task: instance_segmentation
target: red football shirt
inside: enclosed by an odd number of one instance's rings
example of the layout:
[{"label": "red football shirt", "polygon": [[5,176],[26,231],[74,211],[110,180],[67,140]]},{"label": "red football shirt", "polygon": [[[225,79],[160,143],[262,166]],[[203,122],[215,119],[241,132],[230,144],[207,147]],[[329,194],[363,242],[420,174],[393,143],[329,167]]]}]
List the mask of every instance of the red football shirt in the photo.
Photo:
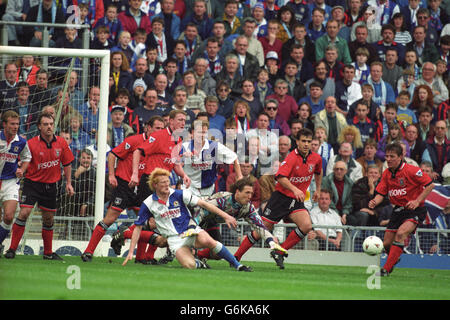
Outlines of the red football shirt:
[{"label": "red football shirt", "polygon": [[143,143],[137,148],[141,150],[145,157],[145,165],[144,174],[150,175],[155,168],[160,168],[172,171],[176,162],[177,162],[179,157],[175,147],[179,143],[181,142],[181,138],[175,140],[176,138],[172,136],[172,132],[169,128],[165,128],[152,133],[148,140]]},{"label": "red football shirt", "polygon": [[66,166],[70,165],[74,159],[73,155],[65,140],[58,136],[54,136],[52,141],[49,144],[39,135],[27,141],[32,157],[31,161],[27,170],[25,177],[35,182],[48,183],[55,183],[61,179],[61,165]]},{"label": "red football shirt", "polygon": [[[320,174],[322,171],[322,158],[317,153],[311,152],[304,159],[297,149],[295,149],[289,153],[285,160],[281,163],[278,171],[275,177],[287,177],[291,183],[305,194],[310,184],[314,174]],[[279,183],[277,183],[275,189],[287,196],[294,198],[294,194],[289,190],[285,188]]]},{"label": "red football shirt", "polygon": [[[120,178],[128,182],[130,181],[132,172],[133,152],[147,139],[145,134],[138,134],[126,138],[124,141],[112,150],[110,151],[120,160],[117,162],[117,166],[115,170],[115,175]],[[139,165],[138,176],[139,180],[144,171],[145,165],[145,158],[141,157]]]},{"label": "red football shirt", "polygon": [[[376,186],[376,192],[384,196],[389,196],[390,201],[393,205],[405,207],[408,202],[416,199],[422,193],[424,188],[432,183],[432,179],[418,167],[403,162],[394,173],[388,168],[383,172],[380,183]],[[421,201],[420,206],[424,206],[424,201]]]}]

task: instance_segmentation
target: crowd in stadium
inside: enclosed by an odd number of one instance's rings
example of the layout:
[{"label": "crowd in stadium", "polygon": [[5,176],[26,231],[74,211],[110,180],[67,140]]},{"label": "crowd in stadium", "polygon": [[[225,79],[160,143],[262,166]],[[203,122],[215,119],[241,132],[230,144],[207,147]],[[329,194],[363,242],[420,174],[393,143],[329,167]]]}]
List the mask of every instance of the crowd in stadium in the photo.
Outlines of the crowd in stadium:
[{"label": "crowd in stadium", "polygon": [[[252,205],[263,209],[275,188],[275,173],[288,154],[296,148],[297,133],[304,127],[314,132],[310,150],[322,156],[322,189],[329,190],[319,202],[312,201],[315,186],[312,182],[304,201],[314,223],[361,226],[386,226],[393,208],[387,200],[372,210],[368,205],[386,165],[385,147],[395,142],[402,144],[405,162],[419,166],[436,183],[450,186],[450,112],[449,91],[450,69],[450,0],[268,0],[259,2],[255,0],[156,0],[152,1],[132,0],[0,0],[0,16],[3,21],[62,23],[72,22],[90,26],[90,49],[110,50],[109,107],[107,144],[113,150],[129,136],[143,133],[148,122],[153,116],[160,116],[168,126],[170,110],[184,110],[186,114],[185,128],[189,131],[195,119],[208,120],[211,139],[219,139],[234,152],[241,150],[238,142],[243,142],[245,152],[238,153],[241,173],[234,172],[233,164],[219,165],[214,191],[228,191],[240,173],[254,183]],[[61,130],[58,134],[66,139],[75,159],[72,167],[75,192],[84,188],[75,210],[85,217],[88,204],[92,204],[94,185],[75,182],[95,176],[96,138],[100,92],[98,84],[99,69],[94,62],[89,67],[89,90],[82,92],[79,71],[71,71],[65,98],[62,84],[48,86],[55,73],[40,67],[39,57],[24,56],[3,66],[5,78],[0,81],[0,111],[15,110],[20,116],[19,134],[29,139],[36,135],[38,115],[43,109],[53,114],[62,99]],[[43,46],[43,33],[41,27],[6,25],[9,46]],[[82,31],[73,27],[49,29],[48,47],[83,49]],[[51,65],[68,66],[69,59],[52,58]],[[339,250],[339,233],[330,235],[330,244]],[[179,187],[183,182],[174,172],[171,177],[171,185]],[[322,239],[326,235],[318,230],[308,236]]]}]

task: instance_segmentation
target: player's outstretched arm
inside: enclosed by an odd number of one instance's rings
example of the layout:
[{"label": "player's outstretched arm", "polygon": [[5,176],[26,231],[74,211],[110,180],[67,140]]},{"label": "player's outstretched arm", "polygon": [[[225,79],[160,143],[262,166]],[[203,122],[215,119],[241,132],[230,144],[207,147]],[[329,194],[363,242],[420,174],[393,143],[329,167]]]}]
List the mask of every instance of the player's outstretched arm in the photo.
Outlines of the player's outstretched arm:
[{"label": "player's outstretched arm", "polygon": [[300,202],[303,202],[305,199],[305,194],[291,183],[287,177],[279,177],[277,180],[283,187],[290,190],[294,195],[296,200]]},{"label": "player's outstretched arm", "polygon": [[118,184],[115,176],[115,172],[116,156],[112,153],[114,152],[110,152],[108,155],[107,161],[108,165],[108,177],[110,185],[114,188],[116,188]]},{"label": "player's outstretched arm", "polygon": [[71,184],[71,165],[66,165],[68,166],[64,166],[64,174],[66,181],[66,192],[69,196],[73,196],[74,194],[74,190]]},{"label": "player's outstretched arm", "polygon": [[222,210],[206,201],[199,198],[198,205],[201,207],[209,211],[210,212],[215,214],[223,218],[228,227],[231,228],[235,229],[237,227],[237,223],[236,219]]},{"label": "player's outstretched arm", "polygon": [[137,225],[133,232],[130,245],[129,251],[127,256],[125,260],[122,265],[124,266],[126,265],[128,261],[133,259],[134,249],[138,241],[142,228],[142,226],[141,225]]},{"label": "player's outstretched arm", "polygon": [[414,210],[418,207],[419,207],[420,203],[422,203],[433,189],[434,188],[434,184],[432,182],[431,184],[424,188],[424,189],[421,194],[417,197],[417,199],[409,201],[405,206],[407,209]]},{"label": "player's outstretched arm", "polygon": [[371,209],[373,209],[383,201],[384,198],[385,197],[379,194],[377,194],[373,199],[369,201],[368,207]]},{"label": "player's outstretched arm", "polygon": [[141,158],[141,151],[140,149],[136,149],[133,153],[132,168],[132,175],[130,179],[129,186],[132,188],[139,184],[138,174],[140,158]]}]

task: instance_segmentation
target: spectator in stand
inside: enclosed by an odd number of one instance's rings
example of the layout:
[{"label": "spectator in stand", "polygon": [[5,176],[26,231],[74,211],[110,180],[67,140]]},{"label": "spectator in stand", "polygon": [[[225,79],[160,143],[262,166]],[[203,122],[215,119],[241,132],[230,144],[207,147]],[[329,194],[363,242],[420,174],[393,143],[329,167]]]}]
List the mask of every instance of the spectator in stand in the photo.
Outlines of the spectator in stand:
[{"label": "spectator in stand", "polygon": [[323,172],[327,173],[326,172],[327,166],[330,159],[334,157],[335,154],[333,149],[331,145],[327,142],[327,133],[325,128],[318,126],[320,127],[315,127],[314,134],[314,135],[319,141],[319,147],[317,151],[317,153],[321,156],[323,165]]},{"label": "spectator in stand", "polygon": [[433,102],[433,94],[432,89],[428,86],[424,84],[420,85],[418,85],[414,91],[414,94],[411,103],[409,107],[412,111],[416,112],[416,118],[418,115],[418,111],[422,108],[426,107],[427,108],[433,108],[434,103]]},{"label": "spectator in stand", "polygon": [[137,79],[142,79],[147,87],[147,88],[153,86],[154,84],[154,80],[153,76],[149,73],[146,71],[148,71],[148,67],[146,59],[143,57],[141,57],[136,60],[135,67],[135,71],[131,73],[131,76],[133,84],[134,84]]},{"label": "spectator in stand", "polygon": [[418,133],[418,129],[416,125],[411,124],[406,127],[405,132],[405,139],[408,144],[410,151],[410,158],[412,159],[419,164],[422,163],[422,158],[423,154],[426,149],[426,145],[424,140],[423,142],[419,137]]},{"label": "spectator in stand", "polygon": [[292,151],[297,147],[296,138],[296,134],[302,129],[303,129],[302,123],[298,118],[294,118],[288,123],[290,123],[289,128],[290,126],[291,133],[289,136],[289,137],[291,141],[291,147],[290,151]]},{"label": "spectator in stand", "polygon": [[417,13],[416,18],[417,16],[417,24],[424,27],[426,32],[426,40],[425,38],[426,43],[430,45],[435,46],[438,44],[439,38],[437,30],[432,26],[431,22],[430,11],[426,8],[420,8]]},{"label": "spectator in stand", "polygon": [[257,58],[259,63],[259,66],[262,67],[264,66],[264,62],[265,54],[263,49],[262,44],[254,35],[254,31],[256,28],[256,22],[254,18],[250,17],[246,17],[243,21],[243,33],[247,38],[249,46],[248,47],[248,52]]},{"label": "spectator in stand", "polygon": [[140,9],[142,4],[142,0],[129,0],[128,2],[129,6],[126,10],[119,13],[118,18],[120,21],[124,30],[128,31],[130,34],[134,34],[138,28],[142,28],[146,30],[147,34],[148,34],[152,31],[152,27],[148,15]]},{"label": "spectator in stand", "polygon": [[108,28],[110,36],[110,41],[115,44],[117,41],[119,35],[123,29],[122,24],[118,18],[118,9],[116,5],[111,3],[105,7],[105,16],[100,18],[93,27],[95,32],[98,33],[98,28],[105,26]]},{"label": "spectator in stand", "polygon": [[237,97],[241,95],[242,91],[241,87],[241,83],[243,79],[239,72],[239,58],[234,54],[229,53],[225,58],[225,63],[224,67],[217,75],[215,79],[217,83],[223,81],[228,84],[231,90],[231,94],[233,97]]},{"label": "spectator in stand", "polygon": [[205,109],[208,115],[209,126],[209,130],[215,130],[215,133],[211,131],[211,134],[214,134],[215,140],[222,141],[223,137],[225,134],[225,124],[226,118],[221,115],[217,113],[219,106],[219,101],[217,97],[213,95],[205,97]]},{"label": "spectator in stand", "polygon": [[165,62],[164,65],[164,69],[167,79],[168,84],[166,89],[168,93],[172,96],[176,87],[181,83],[181,75],[178,71],[177,63],[176,59],[172,58],[168,58]]},{"label": "spectator in stand", "polygon": [[164,73],[160,73],[155,77],[154,86],[158,94],[158,101],[161,105],[166,106],[170,105],[173,103],[173,99],[171,95],[169,94],[168,89],[168,82],[167,77]]},{"label": "spectator in stand", "polygon": [[355,68],[352,64],[343,66],[343,78],[336,81],[336,85],[335,94],[338,99],[338,106],[337,111],[341,113],[346,117],[351,105],[358,100],[362,98],[361,87],[359,83],[353,81],[355,74]]},{"label": "spectator in stand", "polygon": [[118,105],[114,105],[111,110],[111,121],[108,125],[107,138],[107,144],[113,148],[117,147],[123,140],[129,136],[135,134],[132,128],[124,122],[125,115],[126,109],[125,107]]},{"label": "spectator in stand", "polygon": [[131,35],[128,31],[124,30],[119,35],[118,42],[117,46],[113,47],[110,51],[111,51],[111,53],[119,51],[124,53],[125,57],[126,56],[129,67],[128,71],[131,73],[135,68],[135,64],[138,56],[136,55],[135,51],[131,48],[130,44],[131,40]]},{"label": "spectator in stand", "polygon": [[253,82],[257,80],[257,75],[259,68],[259,63],[257,58],[253,55],[248,52],[248,48],[249,44],[247,37],[245,35],[241,35],[236,38],[235,45],[235,49],[230,52],[234,54],[239,58],[239,74],[245,78],[251,79]]},{"label": "spectator in stand", "polygon": [[144,95],[145,104],[143,107],[139,107],[133,110],[139,120],[140,127],[139,132],[143,132],[144,125],[151,117],[156,115],[161,116],[164,114],[164,110],[157,104],[158,98],[156,90],[152,88],[148,88]]},{"label": "spectator in stand", "polygon": [[226,119],[230,118],[233,112],[234,101],[230,95],[231,91],[230,87],[227,82],[223,81],[219,81],[221,82],[217,82],[216,91],[216,95],[219,100],[219,107],[218,114],[222,115]]},{"label": "spectator in stand", "polygon": [[187,100],[186,107],[196,113],[205,111],[204,100],[207,96],[205,92],[197,87],[197,82],[194,70],[189,70],[184,73],[182,78],[183,82],[183,86],[187,89]]},{"label": "spectator in stand", "polygon": [[223,57],[219,55],[220,48],[218,39],[214,37],[209,37],[203,42],[207,44],[205,48],[202,52],[197,49],[192,57],[191,61],[195,63],[200,57],[205,59],[207,63],[206,71],[210,74],[210,76],[214,79],[218,73],[222,70]]},{"label": "spectator in stand", "polygon": [[427,106],[420,108],[418,112],[418,123],[415,124],[418,129],[419,138],[424,142],[431,138],[435,135],[435,132],[434,125],[431,123],[433,118],[433,112],[431,107]]},{"label": "spectator in stand", "polygon": [[291,145],[290,138],[287,136],[281,135],[283,136],[279,136],[278,147],[279,145],[278,155],[278,159],[280,162],[284,161],[290,152]]},{"label": "spectator in stand", "polygon": [[311,107],[307,102],[303,102],[299,104],[299,108],[297,114],[297,119],[301,120],[302,126],[303,128],[307,128],[311,130],[312,131],[314,131],[314,122],[313,120],[314,118]]},{"label": "spectator in stand", "polygon": [[152,21],[157,17],[164,19],[164,33],[166,37],[174,40],[178,39],[180,34],[180,30],[184,30],[184,28],[180,28],[181,23],[180,19],[174,12],[175,0],[163,0],[160,2],[161,6],[161,12],[152,16],[150,19]]},{"label": "spectator in stand", "polygon": [[282,79],[278,79],[275,83],[274,89],[275,93],[271,95],[266,97],[266,99],[274,99],[278,101],[278,112],[283,119],[288,122],[292,118],[297,114],[298,108],[297,104],[292,96],[287,94],[288,90],[288,82]]},{"label": "spectator in stand", "polygon": [[[220,18],[223,16],[223,12],[224,8],[222,3],[219,2],[221,1],[215,0],[211,0],[206,2],[206,12],[209,18],[216,19],[216,18]],[[182,2],[184,2],[186,6],[186,11],[185,16],[187,16],[192,13],[193,9],[194,11],[196,1],[194,0],[186,0]]]},{"label": "spectator in stand", "polygon": [[410,95],[408,91],[402,91],[398,93],[397,101],[398,105],[397,120],[405,126],[411,124],[417,123],[417,118],[415,114],[412,110],[408,108],[410,103]]},{"label": "spectator in stand", "polygon": [[29,86],[32,86],[36,84],[36,75],[40,68],[40,62],[31,55],[25,55],[20,59],[18,59],[16,63],[18,68],[17,73],[17,81],[23,81],[27,82]]},{"label": "spectator in stand", "polygon": [[91,43],[90,45],[90,49],[103,50],[111,50],[115,45],[115,44],[112,39],[111,41],[109,27],[107,26],[100,26],[95,29],[95,34],[96,34],[94,39]]},{"label": "spectator in stand", "polygon": [[310,93],[310,84],[315,81],[319,82],[322,88],[323,93],[322,93],[324,97],[333,96],[335,95],[335,81],[327,76],[329,69],[328,64],[324,61],[318,61],[314,68],[314,77],[305,82],[306,92],[308,96]]},{"label": "spectator in stand", "polygon": [[[251,129],[251,126],[250,109],[249,104],[242,100],[237,100],[234,105],[233,108],[233,112],[232,117],[236,123],[236,132],[239,134],[245,134],[246,136],[247,132]],[[239,152],[238,155],[240,154]]]},{"label": "spectator in stand", "polygon": [[306,92],[303,82],[300,78],[297,78],[298,70],[298,66],[296,62],[292,60],[290,60],[283,65],[284,76],[283,79],[287,81],[288,85],[288,95],[292,96],[296,100],[294,101],[299,101],[301,97],[305,96]]},{"label": "spectator in stand", "polygon": [[280,73],[279,66],[279,58],[277,53],[273,51],[269,51],[266,56],[265,68],[268,72],[269,76],[269,82],[273,87],[275,82],[279,77],[279,71]]},{"label": "spectator in stand", "polygon": [[[81,128],[83,121],[79,113],[72,113],[67,115],[64,119],[61,124],[63,131],[66,131],[70,133],[73,142],[69,146],[71,150],[74,157],[74,164],[78,165],[81,154],[81,150],[82,150],[91,144],[91,139],[89,135]],[[75,170],[76,166],[72,169]]]},{"label": "spectator in stand", "polygon": [[327,33],[316,40],[315,44],[316,48],[316,60],[318,61],[324,58],[325,54],[325,50],[331,43],[337,48],[338,54],[337,60],[346,64],[350,64],[352,61],[350,56],[350,52],[348,46],[347,41],[337,35],[339,31],[339,25],[338,21],[332,19],[327,21],[326,27]]},{"label": "spectator in stand", "polygon": [[354,182],[363,176],[362,172],[362,168],[360,164],[352,157],[353,149],[351,143],[347,142],[342,142],[339,149],[338,154],[331,158],[330,159],[327,165],[327,169],[326,173],[331,174],[335,165],[338,161],[343,161],[346,165],[346,175]]},{"label": "spectator in stand", "polygon": [[90,26],[93,27],[97,24],[97,22],[105,16],[105,11],[104,2],[101,0],[72,0],[72,4],[81,8],[83,5],[87,7],[88,14],[87,15],[87,22],[88,20]]},{"label": "spectator in stand", "polygon": [[110,74],[113,80],[112,87],[110,88],[109,99],[110,103],[115,100],[115,98],[120,88],[126,88],[130,93],[132,90],[132,86],[133,84],[131,75],[129,71],[130,67],[127,59],[124,53],[120,51],[116,51],[111,53],[111,63]]},{"label": "spectator in stand", "polygon": [[[100,89],[97,85],[90,88],[88,96],[88,101],[78,106],[76,110],[80,113],[82,120],[81,126],[83,131],[84,131],[89,135],[92,140],[94,139],[96,134],[97,134],[97,130],[99,122],[99,114],[98,105],[100,98]],[[110,120],[110,114],[108,111],[108,123]]]},{"label": "spectator in stand", "polygon": [[26,82],[22,81],[17,84],[16,89],[16,99],[12,103],[8,109],[15,111],[19,116],[19,126],[17,134],[27,139],[29,139],[35,136],[37,132],[37,119],[40,111],[37,107],[37,105],[31,103],[29,86]]},{"label": "spectator in stand", "polygon": [[[283,62],[288,60],[291,55],[292,58],[292,49],[294,45],[299,45],[303,50],[303,56],[309,63],[308,65],[312,65],[315,61],[315,51],[314,44],[307,34],[307,31],[305,25],[300,23],[296,23],[293,27],[293,37],[284,43],[282,47],[282,52],[281,59]],[[293,2],[289,2],[287,5],[295,3]],[[298,18],[297,13],[296,16]]]},{"label": "spectator in stand", "polygon": [[190,130],[192,124],[196,117],[195,113],[191,110],[186,108],[187,96],[187,91],[185,87],[183,86],[177,86],[174,91],[173,98],[173,105],[165,109],[164,112],[165,114],[170,112],[171,111],[176,109],[185,111],[186,115],[185,128],[183,129],[187,130]]},{"label": "spectator in stand", "polygon": [[47,105],[52,102],[53,98],[52,90],[48,86],[49,72],[44,69],[40,68],[36,73],[36,85],[30,86],[30,90],[31,102],[32,103],[37,105],[38,110],[42,110],[42,107]]},{"label": "spectator in stand", "polygon": [[255,90],[254,85],[252,80],[248,79],[244,79],[241,84],[242,86],[242,92],[241,96],[236,99],[238,100],[242,100],[246,102],[249,106],[250,108],[250,117],[253,119],[257,119],[258,115],[263,111],[263,106],[260,101],[260,100],[256,98],[254,94]]},{"label": "spectator in stand", "polygon": [[347,217],[352,211],[352,193],[353,181],[348,177],[347,172],[347,164],[343,161],[336,161],[333,166],[332,173],[328,174],[322,178],[321,189],[325,189],[330,190],[332,193],[330,208],[331,208],[339,213],[341,224],[346,225],[347,223]]},{"label": "spectator in stand", "polygon": [[[398,81],[397,84],[397,92],[399,93],[403,91],[405,91],[409,94],[409,100],[414,94],[416,86],[415,83],[415,74],[414,70],[410,68],[405,68],[407,69],[403,69],[402,76]],[[409,50],[406,54],[407,59],[410,52],[410,51]]]},{"label": "spectator in stand", "polygon": [[365,142],[364,146],[364,150],[363,153],[360,157],[355,160],[361,165],[362,169],[363,176],[367,176],[368,174],[368,169],[370,165],[376,165],[380,170],[381,171],[383,164],[383,162],[379,159],[375,157],[378,145],[376,141],[372,138],[370,138]]},{"label": "spectator in stand", "polygon": [[385,53],[385,60],[383,63],[383,73],[382,78],[385,82],[390,84],[391,87],[396,91],[398,80],[402,77],[403,73],[403,69],[396,63],[398,60],[398,54],[396,50],[392,48],[388,48]]},{"label": "spectator in stand", "polygon": [[283,43],[280,39],[276,38],[280,28],[280,25],[277,20],[270,20],[267,25],[267,34],[266,36],[260,37],[258,39],[261,43],[263,48],[264,56],[265,58],[269,52],[276,52],[278,57],[282,57],[282,51]]},{"label": "spectator in stand", "polygon": [[226,31],[225,37],[235,34],[240,34],[242,25],[241,26],[241,21],[236,15],[238,12],[238,8],[239,2],[235,0],[227,0],[224,5],[224,8],[222,17],[216,17],[216,21],[220,20],[224,21],[225,25]]},{"label": "spectator in stand", "polygon": [[372,98],[380,107],[383,112],[387,104],[392,102],[393,104],[395,101],[395,93],[391,85],[387,83],[382,79],[383,73],[383,64],[380,62],[373,62],[370,67],[370,76],[367,83],[373,86],[374,90],[374,94]]},{"label": "spectator in stand", "polygon": [[278,40],[279,38],[283,44],[293,37],[292,33],[294,24],[296,23],[296,19],[294,11],[290,6],[284,5],[278,11],[277,16],[277,20],[280,26],[277,36]]},{"label": "spectator in stand", "polygon": [[[8,21],[13,22],[17,21],[22,22],[26,20],[27,15],[24,10],[23,0],[9,0],[6,4],[5,12],[2,17],[2,21]],[[7,40],[9,45],[21,45],[21,41],[23,32],[23,27],[21,26],[8,25],[6,26],[8,34]]]},{"label": "spectator in stand", "polygon": [[[341,218],[337,211],[331,208],[332,200],[332,191],[329,190],[322,187],[319,197],[318,206],[314,207],[310,212],[312,224],[326,226],[342,226]],[[317,227],[308,234],[308,240],[317,239],[319,242],[319,250],[339,251],[341,249],[342,229],[328,228],[317,228]]]},{"label": "spectator in stand", "polygon": [[368,117],[369,108],[368,108],[367,104],[363,102],[364,103],[358,103],[355,112],[356,114],[351,122],[349,120],[349,124],[353,125],[359,130],[362,144],[364,144],[371,137],[373,137],[376,131],[376,125]]},{"label": "spectator in stand", "polygon": [[325,14],[326,14],[324,9],[317,7],[313,9],[312,10],[312,18],[310,23],[308,24],[307,29],[307,34],[310,39],[314,42],[319,38],[325,34],[326,34],[326,30],[324,24],[325,18]]},{"label": "spectator in stand", "polygon": [[343,69],[345,65],[340,61],[338,61],[338,50],[336,46],[332,44],[329,44],[325,49],[324,57],[322,60],[327,64],[328,68],[328,72],[327,77],[328,77],[336,81],[341,80],[343,76]]},{"label": "spectator in stand", "polygon": [[420,163],[420,169],[430,177],[432,178],[434,184],[435,183],[439,183],[439,179],[438,181],[439,176],[440,175],[433,171],[433,165],[431,162],[427,161],[422,161],[422,163]]},{"label": "spectator in stand", "polygon": [[345,12],[345,13],[347,17],[347,26],[350,27],[356,22],[361,20],[362,19],[363,11],[363,2],[360,0],[350,0],[348,5],[348,9]]},{"label": "spectator in stand", "polygon": [[155,78],[158,74],[163,73],[164,73],[163,63],[162,63],[157,60],[158,56],[158,49],[155,47],[147,47],[146,53],[147,63],[148,68],[147,73],[148,73]]},{"label": "spectator in stand", "polygon": [[[26,22],[49,23],[56,23],[65,24],[65,19],[64,14],[61,8],[57,8],[56,2],[52,0],[43,0],[36,5],[30,8],[26,17]],[[38,27],[28,26],[23,28],[24,34],[24,44],[33,47],[41,47],[42,45],[43,27]],[[49,40],[48,47],[55,47],[55,43],[58,38],[64,36],[63,29],[59,28],[49,28]]]},{"label": "spectator in stand", "polygon": [[352,189],[352,208],[353,212],[347,217],[348,225],[357,226],[378,226],[377,217],[387,212],[388,213],[392,211],[392,207],[386,197],[383,202],[373,209],[369,209],[368,204],[375,196],[375,189],[380,181],[381,177],[381,168],[375,164],[370,164],[367,169],[367,175],[361,178],[354,183]]},{"label": "spectator in stand", "polygon": [[435,133],[434,138],[429,137],[426,143],[427,147],[423,155],[423,160],[428,161],[432,163],[434,171],[438,175],[435,177],[439,182],[443,182],[442,172],[443,168],[450,160],[450,140],[446,136],[447,129],[447,125],[444,120],[440,120],[436,122],[434,129]]},{"label": "spectator in stand", "polygon": [[128,125],[132,128],[135,133],[140,133],[140,127],[139,120],[133,109],[132,110],[129,106],[130,102],[131,99],[130,94],[127,89],[123,88],[124,89],[120,89],[116,98],[115,103],[111,106],[109,107],[110,113],[111,111],[113,106],[117,105],[121,106],[125,108],[125,114],[124,123]]},{"label": "spectator in stand", "polygon": [[[394,14],[392,19],[390,23],[394,26],[396,32],[395,33],[394,42],[401,44],[405,46],[412,41],[410,30],[407,25],[405,19],[405,15],[401,12]],[[400,9],[402,10],[405,8],[403,7]]]},{"label": "spectator in stand", "polygon": [[197,25],[198,33],[202,40],[206,40],[211,34],[213,26],[214,20],[208,16],[207,6],[211,2],[204,0],[194,0],[193,3],[192,12],[185,15],[181,22],[180,30],[185,30],[188,23],[193,23]]},{"label": "spectator in stand", "polygon": [[416,86],[424,84],[428,86],[432,89],[433,100],[434,104],[434,108],[436,108],[443,102],[449,100],[449,91],[442,80],[436,77],[436,65],[431,62],[424,62],[422,70],[422,77],[416,81]]},{"label": "spectator in stand", "polygon": [[271,83],[269,81],[269,72],[266,68],[261,68],[258,73],[257,80],[254,84],[255,86],[255,95],[260,101],[263,105],[267,96],[273,94],[273,87]]},{"label": "spectator in stand", "polygon": [[357,49],[355,53],[356,57],[356,61],[352,62],[352,64],[351,65],[355,67],[355,76],[353,80],[361,85],[366,82],[370,74],[370,69],[368,65],[366,63],[369,57],[369,51],[365,48],[362,47]]},{"label": "spectator in stand", "polygon": [[287,136],[291,134],[291,131],[288,124],[287,123],[279,114],[278,116],[278,104],[277,100],[273,99],[266,99],[264,105],[264,112],[266,112],[269,117],[269,129],[272,130],[278,130],[280,137],[281,135],[285,135]]},{"label": "spectator in stand", "polygon": [[404,62],[406,48],[401,44],[394,42],[395,34],[395,28],[392,24],[387,24],[383,25],[381,30],[382,40],[378,41],[374,45],[377,51],[380,61],[384,62],[386,59],[385,55],[388,48],[392,48],[397,50],[398,55],[398,59],[397,64],[401,66]]},{"label": "spectator in stand", "polygon": [[145,104],[144,98],[144,94],[147,88],[147,86],[143,80],[141,79],[136,79],[133,84],[133,90],[130,96],[129,100],[129,108],[133,110],[134,109]]},{"label": "spectator in stand", "polygon": [[439,57],[439,53],[437,49],[434,45],[427,45],[425,38],[426,34],[425,27],[419,25],[414,27],[413,32],[413,41],[406,45],[406,50],[414,50],[418,57],[418,62],[422,64],[425,62],[435,62]]},{"label": "spectator in stand", "polygon": [[361,138],[361,134],[359,130],[356,126],[352,125],[348,125],[350,126],[345,127],[340,133],[338,137],[338,143],[342,145],[342,143],[346,142],[351,144],[352,150],[352,156],[351,154],[352,159],[357,159],[363,152],[363,143]]},{"label": "spectator in stand", "polygon": [[193,68],[195,75],[197,83],[197,87],[203,91],[208,95],[214,95],[216,87],[216,82],[212,77],[208,71],[208,60],[204,58],[198,58],[195,62]]},{"label": "spectator in stand", "polygon": [[[387,136],[389,127],[391,124],[395,124],[399,123],[397,119],[397,114],[398,108],[397,104],[393,103],[389,103],[386,107],[386,109],[384,113],[384,117],[383,119],[376,122],[376,130],[375,139],[378,143],[383,137]],[[403,125],[401,125],[400,128],[402,131],[402,136],[403,134]]]},{"label": "spectator in stand", "polygon": [[382,115],[381,110],[378,105],[374,102],[372,98],[374,90],[372,86],[366,83],[361,86],[362,98],[353,103],[350,107],[347,116],[347,121],[352,121],[355,115],[355,110],[358,104],[363,103],[369,106],[369,111],[368,116],[371,121],[376,124],[378,120]]},{"label": "spectator in stand", "polygon": [[7,107],[8,109],[16,98],[17,74],[18,70],[16,64],[12,62],[5,64],[4,69],[5,75],[5,79],[0,81],[0,112],[4,112]]},{"label": "spectator in stand", "polygon": [[328,139],[328,143],[330,143],[335,151],[337,151],[339,147],[337,139],[339,135],[343,128],[347,126],[347,122],[344,116],[336,111],[337,106],[336,103],[336,98],[332,96],[328,96],[325,100],[325,109],[317,113],[315,116],[314,124],[316,128],[320,126],[326,129]]},{"label": "spectator in stand", "polygon": [[151,25],[152,31],[148,35],[146,42],[146,48],[157,48],[157,60],[161,65],[166,61],[168,57],[172,57],[174,50],[174,39],[165,35],[164,31],[165,23],[164,18],[156,17],[152,20]]},{"label": "spectator in stand", "polygon": [[366,24],[363,24],[356,26],[356,23],[354,28],[355,30],[355,39],[348,44],[349,48],[350,54],[352,61],[357,62],[357,50],[362,49],[367,50],[367,65],[369,65],[373,62],[379,59],[375,48],[368,37],[369,30]]},{"label": "spectator in stand", "polygon": [[389,125],[389,127],[388,134],[379,141],[378,144],[376,156],[379,160],[385,161],[385,154],[386,146],[390,144],[403,142],[406,146],[406,151],[407,149],[406,156],[410,157],[409,156],[409,145],[405,139],[403,138],[402,131],[399,123],[393,123]]}]

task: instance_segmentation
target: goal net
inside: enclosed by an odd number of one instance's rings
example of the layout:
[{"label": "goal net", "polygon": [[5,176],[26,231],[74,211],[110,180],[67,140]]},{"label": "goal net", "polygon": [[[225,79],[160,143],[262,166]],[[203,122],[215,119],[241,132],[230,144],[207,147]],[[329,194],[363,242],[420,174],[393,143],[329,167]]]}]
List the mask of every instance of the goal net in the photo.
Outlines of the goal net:
[{"label": "goal net", "polygon": [[[89,240],[93,228],[103,217],[104,213],[106,158],[107,144],[108,102],[110,60],[109,51],[96,50],[14,47],[0,47],[0,53],[2,68],[2,101],[0,101],[0,112],[15,110],[20,116],[19,134],[28,139],[38,135],[37,120],[40,113],[44,111],[54,113],[56,134],[66,139],[75,158],[72,164],[72,185],[75,191],[75,196],[66,196],[64,178],[58,184],[58,191],[56,195],[58,207],[54,217],[54,241],[68,241],[67,247],[72,247],[69,242]],[[39,254],[42,246],[41,228],[42,224],[39,208],[35,207],[32,214],[28,220],[25,234],[19,249],[26,254]],[[4,84],[10,80],[9,86]],[[72,255],[77,252],[67,252]]]}]

